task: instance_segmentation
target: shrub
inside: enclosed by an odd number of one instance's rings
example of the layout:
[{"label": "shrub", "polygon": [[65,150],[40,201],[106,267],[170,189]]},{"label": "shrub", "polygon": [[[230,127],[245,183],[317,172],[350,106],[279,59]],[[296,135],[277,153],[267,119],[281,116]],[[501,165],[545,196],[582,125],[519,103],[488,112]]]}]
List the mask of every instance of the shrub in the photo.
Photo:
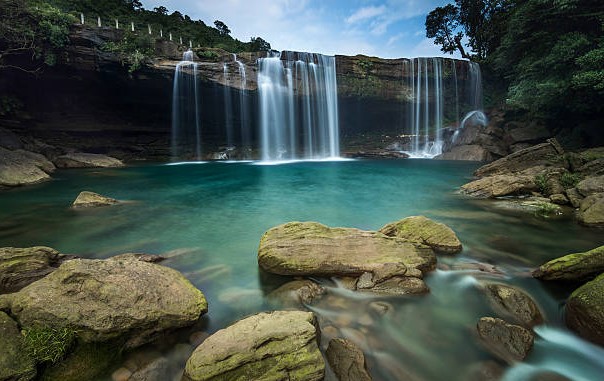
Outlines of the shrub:
[{"label": "shrub", "polygon": [[564,173],[560,178],[560,183],[564,188],[565,189],[569,189],[574,187],[578,184],[581,179],[581,175],[574,173]]},{"label": "shrub", "polygon": [[559,206],[555,204],[548,202],[539,202],[535,205],[536,207],[535,215],[538,216],[546,218],[551,216],[554,215],[561,214]]},{"label": "shrub", "polygon": [[538,188],[540,193],[545,194],[547,194],[550,190],[550,186],[548,183],[548,179],[546,175],[544,174],[540,174],[535,176],[534,181]]}]

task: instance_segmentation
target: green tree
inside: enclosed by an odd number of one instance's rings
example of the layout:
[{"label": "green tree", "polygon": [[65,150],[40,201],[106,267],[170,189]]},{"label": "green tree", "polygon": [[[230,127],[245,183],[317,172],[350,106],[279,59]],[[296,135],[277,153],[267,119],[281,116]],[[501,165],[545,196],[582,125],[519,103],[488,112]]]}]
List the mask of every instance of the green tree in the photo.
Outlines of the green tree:
[{"label": "green tree", "polygon": [[166,15],[168,14],[168,10],[167,8],[163,6],[158,6],[160,7],[156,7],[153,9],[155,13],[159,14],[160,15]]},{"label": "green tree", "polygon": [[460,30],[459,13],[458,8],[451,4],[442,7],[438,7],[429,13],[425,21],[426,31],[426,37],[435,39],[434,42],[437,45],[441,45],[441,52],[453,54],[458,49],[463,58],[470,58],[463,47],[462,41],[464,34]]},{"label": "green tree", "polygon": [[250,41],[250,50],[253,51],[270,51],[271,47],[270,43],[259,37],[252,37]]},{"label": "green tree", "polygon": [[219,20],[215,20],[214,23],[214,24],[216,28],[222,36],[226,36],[230,34],[231,32],[230,30],[225,23]]}]

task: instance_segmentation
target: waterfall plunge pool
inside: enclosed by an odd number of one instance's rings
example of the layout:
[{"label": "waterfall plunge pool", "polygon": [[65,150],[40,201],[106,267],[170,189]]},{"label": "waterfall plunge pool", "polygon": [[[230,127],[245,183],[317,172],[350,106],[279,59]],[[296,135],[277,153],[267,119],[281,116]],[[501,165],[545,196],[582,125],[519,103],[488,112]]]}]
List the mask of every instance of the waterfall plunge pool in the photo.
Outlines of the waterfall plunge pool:
[{"label": "waterfall plunge pool", "polygon": [[[316,221],[329,225],[374,230],[391,221],[420,214],[451,226],[465,246],[462,253],[454,257],[439,257],[439,269],[426,278],[431,294],[414,297],[381,297],[349,292],[329,280],[323,280],[329,293],[312,307],[322,324],[337,328],[338,335],[352,339],[364,350],[374,380],[467,380],[478,367],[493,359],[475,340],[475,324],[481,316],[494,316],[478,286],[486,280],[520,286],[536,300],[549,323],[539,328],[535,348],[524,364],[508,369],[507,379],[528,379],[549,370],[576,380],[595,380],[604,373],[604,351],[574,336],[563,327],[563,302],[571,290],[535,281],[529,274],[532,268],[552,258],[604,244],[602,233],[578,226],[571,217],[547,220],[522,211],[492,209],[490,201],[468,199],[456,193],[459,186],[470,180],[477,163],[418,160],[379,161],[359,160],[326,162],[305,162],[268,166],[245,163],[190,165],[144,165],[118,169],[60,170],[52,182],[4,192],[0,198],[0,246],[20,247],[42,245],[89,258],[104,258],[125,252],[178,253],[163,263],[182,272],[208,297],[209,313],[202,321],[203,329],[212,333],[247,315],[272,308],[265,295],[285,280],[259,273],[256,258],[259,240],[265,230],[287,221]],[[73,210],[68,207],[81,190],[89,190],[130,202],[119,206],[89,210]],[[384,316],[374,313],[375,301],[387,303],[393,308]],[[188,335],[173,337],[173,345],[160,349],[168,355],[178,342],[187,342]],[[497,269],[492,273],[478,270],[482,265]],[[183,364],[174,364],[175,372]]]}]

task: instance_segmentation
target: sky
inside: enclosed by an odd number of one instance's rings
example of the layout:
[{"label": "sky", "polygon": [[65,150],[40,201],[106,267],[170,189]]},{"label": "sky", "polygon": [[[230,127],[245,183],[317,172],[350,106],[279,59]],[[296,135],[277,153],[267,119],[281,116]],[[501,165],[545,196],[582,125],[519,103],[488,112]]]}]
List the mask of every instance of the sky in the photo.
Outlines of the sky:
[{"label": "sky", "polygon": [[195,20],[201,20],[212,27],[214,20],[221,20],[228,26],[233,37],[245,42],[249,41],[251,37],[261,37],[270,43],[273,49],[311,52],[332,55],[338,54],[347,55],[361,54],[386,58],[445,56],[461,58],[457,55],[444,54],[431,40],[425,37],[425,17],[433,9],[451,2],[447,0],[142,0],[144,7],[150,10],[161,5],[165,6],[171,14],[175,9]]}]

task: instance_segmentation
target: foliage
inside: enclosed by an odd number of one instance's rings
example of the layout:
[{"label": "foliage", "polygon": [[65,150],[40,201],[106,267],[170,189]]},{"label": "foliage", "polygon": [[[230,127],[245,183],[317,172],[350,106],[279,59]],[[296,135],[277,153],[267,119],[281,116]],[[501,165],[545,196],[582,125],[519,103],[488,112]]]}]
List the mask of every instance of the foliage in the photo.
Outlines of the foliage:
[{"label": "foliage", "polygon": [[360,71],[362,72],[363,76],[365,76],[370,75],[373,68],[373,62],[369,60],[361,59],[356,62],[356,63]]},{"label": "foliage", "polygon": [[53,364],[63,358],[75,341],[76,336],[76,332],[68,328],[33,327],[22,331],[27,350],[32,358],[38,363],[49,362]]},{"label": "foliage", "polygon": [[23,108],[23,103],[18,99],[12,96],[4,95],[0,97],[0,116],[13,116]]},{"label": "foliage", "polygon": [[149,59],[153,54],[153,42],[148,35],[140,35],[126,31],[124,38],[118,42],[108,42],[102,45],[102,49],[119,54],[122,60],[122,65],[128,65],[128,71],[132,73],[140,69],[145,61]]},{"label": "foliage", "polygon": [[271,47],[270,43],[259,37],[252,37],[250,40],[250,51],[256,52],[257,51],[271,51]]},{"label": "foliage", "polygon": [[550,185],[549,185],[547,176],[544,174],[540,174],[535,176],[534,181],[538,188],[540,193],[545,195],[545,194],[549,193],[550,189]]},{"label": "foliage", "polygon": [[443,7],[438,7],[427,15],[425,24],[426,26],[426,36],[429,38],[435,38],[434,43],[441,46],[441,52],[453,54],[458,49],[463,58],[469,58],[462,44],[463,33],[459,29],[460,24],[459,17],[459,11],[454,5],[449,4]]},{"label": "foliage", "polygon": [[539,202],[534,206],[536,206],[535,215],[546,218],[552,216],[550,215],[560,214],[560,208],[558,205],[548,202]]},{"label": "foliage", "polygon": [[566,172],[561,175],[560,180],[559,180],[564,189],[569,189],[574,187],[578,184],[581,179],[580,175],[576,173],[570,173]]},{"label": "foliage", "polygon": [[214,23],[214,24],[216,28],[222,36],[226,36],[230,34],[231,32],[230,30],[225,23],[219,20],[215,20]]}]

